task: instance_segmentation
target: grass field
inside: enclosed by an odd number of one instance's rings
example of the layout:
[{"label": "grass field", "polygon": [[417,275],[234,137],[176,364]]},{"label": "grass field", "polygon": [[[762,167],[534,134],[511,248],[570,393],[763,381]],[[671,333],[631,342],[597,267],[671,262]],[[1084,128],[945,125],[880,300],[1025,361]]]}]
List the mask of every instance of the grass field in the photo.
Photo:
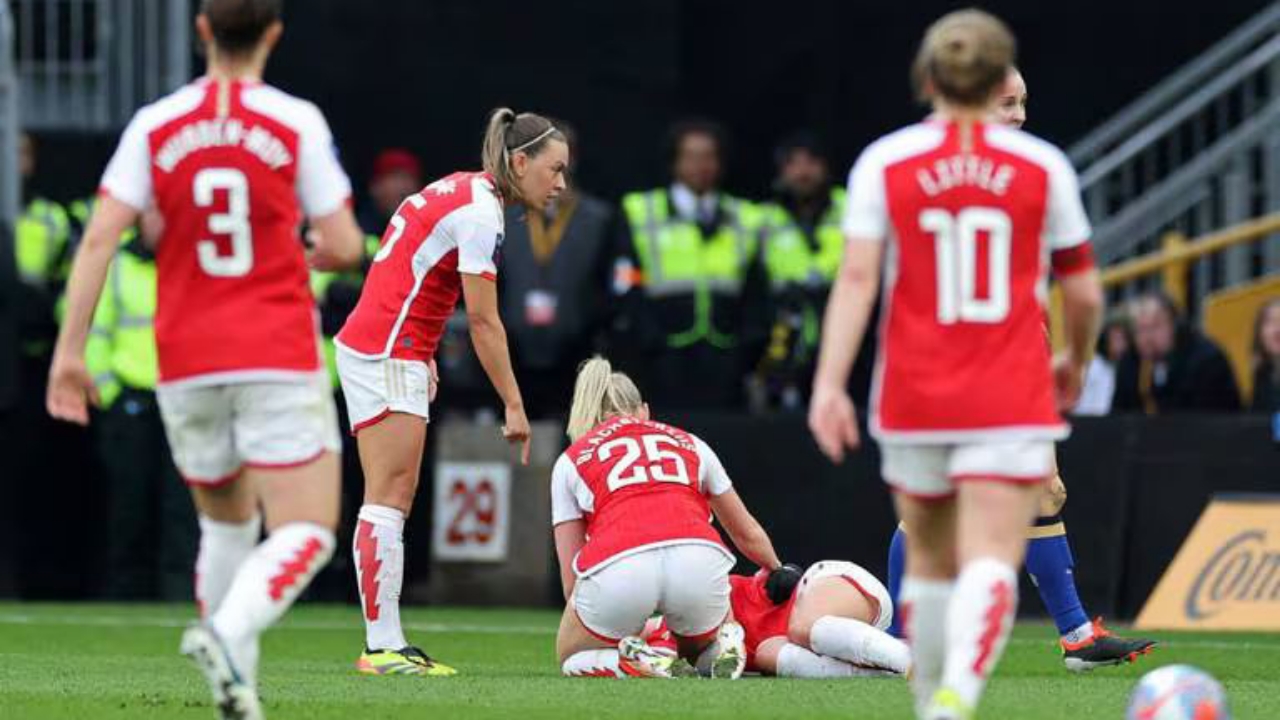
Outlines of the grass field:
[{"label": "grass field", "polygon": [[[560,678],[551,654],[558,615],[548,611],[448,609],[410,609],[404,617],[412,639],[462,671],[456,678],[363,677],[350,668],[363,640],[358,610],[350,607],[309,605],[297,610],[265,640],[261,687],[268,717],[313,720],[384,717],[457,719],[486,718],[549,719],[638,718],[823,718],[910,719],[909,694],[902,680],[801,681],[749,678],[739,682],[578,680]],[[190,608],[171,606],[0,604],[0,717],[9,720],[80,718],[214,718],[202,679],[176,652],[180,630],[191,618]],[[1048,625],[1021,625],[984,703],[982,717],[993,720],[1105,720],[1123,717],[1128,691],[1143,671],[1172,662],[1192,663],[1210,671],[1226,684],[1238,720],[1280,719],[1280,634],[1163,634],[1164,646],[1138,666],[1074,676],[1062,669]]]}]

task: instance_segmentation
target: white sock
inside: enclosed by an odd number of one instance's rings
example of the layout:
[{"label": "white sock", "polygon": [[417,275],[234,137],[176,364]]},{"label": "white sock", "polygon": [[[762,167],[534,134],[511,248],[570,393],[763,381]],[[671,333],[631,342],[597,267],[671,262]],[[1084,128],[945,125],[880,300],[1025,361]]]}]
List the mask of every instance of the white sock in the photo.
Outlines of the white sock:
[{"label": "white sock", "polygon": [[618,649],[599,649],[581,651],[572,655],[562,663],[562,672],[565,676],[577,677],[625,678],[629,676],[619,667],[620,655]]},{"label": "white sock", "polygon": [[910,651],[905,643],[874,627],[856,619],[832,616],[823,616],[813,623],[810,635],[810,647],[819,654],[844,660],[855,665],[876,669],[888,670],[905,675],[910,665]]},{"label": "white sock", "polygon": [[1095,633],[1094,628],[1092,623],[1086,623],[1061,636],[1062,640],[1077,645],[1093,638]]},{"label": "white sock", "polygon": [[816,679],[862,677],[881,677],[896,676],[897,673],[855,666],[843,660],[818,654],[804,647],[787,642],[779,652],[777,659],[777,677]]},{"label": "white sock", "polygon": [[952,581],[922,579],[907,575],[902,584],[900,610],[904,617],[903,625],[910,650],[913,666],[911,683],[918,710],[926,707],[941,684],[947,648],[947,613],[955,585]]},{"label": "white sock", "polygon": [[1017,575],[1015,567],[991,558],[982,558],[968,563],[962,569],[948,610],[947,627],[948,653],[943,682],[946,687],[956,692],[969,707],[976,707],[986,682],[996,666],[1010,635],[1017,605]]},{"label": "white sock", "polygon": [[208,621],[225,642],[240,672],[252,681],[256,676],[258,639],[262,632],[278,620],[332,555],[335,541],[332,531],[322,526],[310,523],[294,522],[278,528],[250,554],[242,564],[218,611]]},{"label": "white sock", "polygon": [[357,580],[366,627],[366,647],[373,650],[386,649],[397,650],[407,645],[401,624],[399,604],[403,580],[404,551],[402,534],[405,521],[405,514],[396,508],[367,504],[360,509],[353,545],[353,554]]},{"label": "white sock", "polygon": [[218,521],[202,515],[198,518],[201,532],[195,570],[195,597],[201,617],[208,617],[217,611],[227,592],[241,564],[257,546],[261,535],[261,516],[257,515],[244,523],[231,523]]}]

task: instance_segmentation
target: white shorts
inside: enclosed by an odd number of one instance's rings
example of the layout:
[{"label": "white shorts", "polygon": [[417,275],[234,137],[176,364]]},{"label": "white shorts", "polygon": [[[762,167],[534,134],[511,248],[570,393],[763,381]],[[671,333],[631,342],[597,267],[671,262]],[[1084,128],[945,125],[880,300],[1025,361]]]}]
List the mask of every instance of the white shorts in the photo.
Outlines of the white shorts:
[{"label": "white shorts", "polygon": [[430,375],[428,365],[422,361],[391,359],[368,359],[359,357],[338,347],[336,354],[336,364],[353,434],[365,427],[375,424],[392,412],[401,412],[429,419],[429,397]]},{"label": "white shorts", "polygon": [[797,601],[803,597],[815,581],[825,578],[836,577],[846,580],[878,608],[873,624],[878,629],[886,631],[892,621],[894,610],[893,602],[886,588],[877,578],[860,566],[849,561],[827,560],[812,564],[804,574],[796,590]]},{"label": "white shorts", "polygon": [[734,562],[723,550],[703,544],[680,544],[655,548],[623,557],[578,580],[571,600],[578,616],[589,632],[603,640],[614,643],[628,636],[641,634],[647,620],[656,613],[662,613],[674,635],[689,638],[705,637],[717,631],[730,612],[730,586],[728,574]]},{"label": "white shorts", "polygon": [[235,478],[244,466],[281,469],[307,464],[326,452],[341,452],[341,442],[336,411],[327,374],[321,372],[304,379],[197,386],[158,387],[157,397],[170,447],[177,467],[189,484],[217,485]]},{"label": "white shorts", "polygon": [[1045,440],[1011,442],[971,443],[948,445],[902,444],[881,443],[880,447],[882,458],[882,476],[895,491],[924,500],[948,498],[955,494],[955,483],[974,480],[983,480],[1022,484],[1043,484],[1054,471],[1054,442]]}]

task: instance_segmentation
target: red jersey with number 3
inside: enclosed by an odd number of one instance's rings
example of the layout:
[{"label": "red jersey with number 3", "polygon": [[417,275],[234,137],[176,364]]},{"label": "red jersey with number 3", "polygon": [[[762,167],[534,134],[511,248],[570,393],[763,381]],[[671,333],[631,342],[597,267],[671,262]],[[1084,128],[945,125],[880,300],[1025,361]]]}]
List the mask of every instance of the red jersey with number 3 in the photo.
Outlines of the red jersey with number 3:
[{"label": "red jersey with number 3", "polygon": [[578,439],[558,458],[552,476],[552,504],[553,524],[585,519],[587,540],[574,563],[577,573],[585,576],[627,555],[658,547],[691,543],[710,545],[730,554],[711,521],[708,497],[726,493],[733,487],[716,454],[702,441],[691,434],[665,424],[628,417],[617,417],[607,420]]},{"label": "red jersey with number 3", "polygon": [[924,122],[883,137],[865,150],[851,172],[844,230],[850,242],[887,242],[879,355],[871,405],[873,435],[885,442],[941,443],[1054,439],[1066,436],[1066,426],[1056,410],[1050,356],[1042,330],[1049,264],[1060,275],[1091,269],[1090,227],[1080,201],[1077,176],[1065,156],[1054,146],[1013,128],[975,123],[964,134],[956,123]]},{"label": "red jersey with number 3", "polygon": [[314,105],[259,82],[213,80],[205,78],[139,110],[128,125],[101,181],[101,192],[140,211],[156,207],[165,225],[157,250],[158,300],[155,328],[161,382],[214,383],[259,380],[313,373],[321,367],[317,320],[299,228],[304,216],[321,217],[339,210],[350,201],[350,182],[338,162],[326,119]]},{"label": "red jersey with number 3", "polygon": [[502,204],[491,177],[484,173],[458,172],[436,181],[406,199],[392,217],[363,288],[360,300],[337,337],[337,344],[346,351],[367,359],[390,358],[426,361],[431,359],[461,293],[461,274],[472,274],[496,281],[497,259],[504,228]]}]

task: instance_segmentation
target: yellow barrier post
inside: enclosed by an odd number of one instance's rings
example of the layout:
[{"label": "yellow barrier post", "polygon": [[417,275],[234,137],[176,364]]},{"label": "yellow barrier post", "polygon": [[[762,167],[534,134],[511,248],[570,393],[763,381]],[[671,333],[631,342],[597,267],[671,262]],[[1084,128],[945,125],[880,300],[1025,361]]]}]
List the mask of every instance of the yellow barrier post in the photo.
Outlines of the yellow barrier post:
[{"label": "yellow barrier post", "polygon": [[1171,259],[1161,270],[1163,289],[1180,309],[1186,310],[1188,299],[1188,286],[1187,282],[1188,268],[1188,261],[1179,257],[1179,253],[1188,243],[1186,236],[1182,232],[1172,231],[1164,235],[1162,239],[1162,251],[1164,256]]}]

